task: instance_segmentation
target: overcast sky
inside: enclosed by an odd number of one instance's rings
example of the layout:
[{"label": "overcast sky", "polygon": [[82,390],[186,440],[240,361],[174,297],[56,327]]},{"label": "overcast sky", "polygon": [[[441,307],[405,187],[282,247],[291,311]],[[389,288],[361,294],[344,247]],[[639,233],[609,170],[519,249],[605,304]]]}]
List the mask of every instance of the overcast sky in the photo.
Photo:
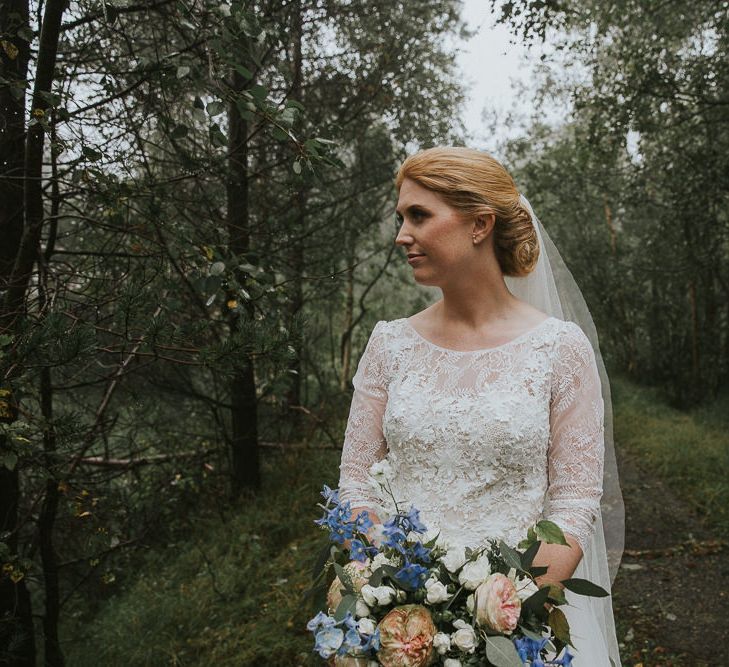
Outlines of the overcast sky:
[{"label": "overcast sky", "polygon": [[[482,116],[485,108],[503,115],[516,105],[519,112],[529,114],[532,110],[527,98],[518,95],[516,88],[518,82],[527,83],[531,80],[531,65],[539,61],[539,51],[530,51],[518,43],[512,45],[507,29],[502,25],[496,25],[494,15],[489,8],[490,3],[485,0],[464,0],[462,14],[470,29],[477,29],[477,33],[470,39],[461,43],[458,63],[464,75],[465,88],[468,95],[464,118],[465,125],[474,138],[474,148],[493,149],[495,138],[486,133]],[[502,125],[499,139],[513,133]]]}]

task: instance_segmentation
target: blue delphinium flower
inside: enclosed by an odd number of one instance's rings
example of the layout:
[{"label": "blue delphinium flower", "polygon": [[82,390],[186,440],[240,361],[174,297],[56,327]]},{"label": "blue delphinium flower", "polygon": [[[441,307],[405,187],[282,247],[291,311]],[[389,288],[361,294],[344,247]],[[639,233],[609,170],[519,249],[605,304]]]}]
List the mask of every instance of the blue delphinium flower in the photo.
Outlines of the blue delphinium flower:
[{"label": "blue delphinium flower", "polygon": [[360,540],[356,539],[352,539],[350,543],[350,558],[361,562],[365,562],[368,557],[368,551],[364,544]]},{"label": "blue delphinium flower", "polygon": [[383,545],[395,549],[402,554],[406,553],[404,544],[406,539],[406,534],[400,525],[400,516],[396,516],[383,524],[383,528],[382,532],[385,537],[383,541]]},{"label": "blue delphinium flower", "polygon": [[326,526],[330,531],[330,539],[341,544],[347,539],[351,539],[354,533],[355,525],[351,520],[351,509],[349,501],[335,504],[331,509],[327,509],[325,515],[319,519],[314,521],[317,525]]},{"label": "blue delphinium flower", "polygon": [[419,514],[419,510],[412,506],[407,516],[407,520],[409,524],[409,529],[418,533],[423,533],[427,531],[427,527],[420,521]]},{"label": "blue delphinium flower", "polygon": [[362,533],[366,533],[373,525],[373,523],[370,517],[368,512],[365,510],[358,514],[355,520],[355,524],[358,531]]},{"label": "blue delphinium flower", "polygon": [[548,642],[548,638],[544,638],[540,640],[535,640],[529,637],[524,637],[512,639],[518,654],[524,664],[529,660],[532,661],[532,667],[545,667],[541,659],[540,652]]},{"label": "blue delphinium flower", "polygon": [[339,502],[339,490],[337,489],[331,490],[325,483],[320,494],[324,497],[328,505],[329,503],[338,504]]},{"label": "blue delphinium flower", "polygon": [[427,563],[431,563],[431,549],[427,548],[421,542],[416,542],[414,546],[412,547],[410,555],[411,561],[416,559]]},{"label": "blue delphinium flower", "polygon": [[321,611],[319,611],[316,616],[309,620],[306,626],[307,630],[314,632],[318,631],[322,627],[331,627],[336,625],[336,620],[330,616]]},{"label": "blue delphinium flower", "polygon": [[419,587],[424,582],[428,572],[428,569],[419,564],[406,561],[406,563],[395,575],[395,579],[403,585],[414,589]]},{"label": "blue delphinium flower", "polygon": [[362,648],[366,651],[371,650],[375,652],[379,651],[381,647],[380,632],[379,627],[377,627],[374,632],[368,637],[366,642]]},{"label": "blue delphinium flower", "polygon": [[339,627],[324,627],[316,633],[314,650],[317,651],[322,658],[326,659],[335,654],[342,644],[344,639],[344,632]]}]

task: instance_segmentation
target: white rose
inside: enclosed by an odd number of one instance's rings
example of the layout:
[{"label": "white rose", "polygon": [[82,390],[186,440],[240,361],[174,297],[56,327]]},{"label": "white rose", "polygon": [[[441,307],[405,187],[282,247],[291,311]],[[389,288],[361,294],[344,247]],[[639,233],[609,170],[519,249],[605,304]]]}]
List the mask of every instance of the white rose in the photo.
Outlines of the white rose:
[{"label": "white rose", "polygon": [[467,590],[475,590],[478,586],[483,581],[491,574],[490,564],[486,555],[483,555],[475,561],[470,561],[465,564],[459,575],[459,581]]},{"label": "white rose", "polygon": [[455,573],[464,563],[466,559],[463,547],[459,547],[449,547],[445,555],[440,560],[449,572]]},{"label": "white rose", "polygon": [[451,635],[452,642],[460,649],[465,652],[472,653],[474,652],[477,645],[477,638],[472,626],[471,626],[461,619],[456,619],[453,623],[454,627],[458,628],[456,632]]},{"label": "white rose", "polygon": [[446,658],[444,662],[444,667],[462,667],[462,664],[460,660],[453,658]]},{"label": "white rose", "polygon": [[370,618],[362,618],[358,621],[357,626],[360,633],[367,634],[373,634],[376,629],[376,623]]},{"label": "white rose", "polygon": [[372,464],[369,470],[370,475],[379,482],[385,483],[385,481],[393,479],[394,475],[394,472],[388,460],[385,458]]},{"label": "white rose", "polygon": [[441,632],[437,632],[433,639],[433,648],[441,655],[445,654],[450,649],[451,645],[451,641],[450,637],[447,633]]},{"label": "white rose", "polygon": [[361,618],[369,616],[370,611],[368,606],[362,599],[358,598],[356,601],[355,614],[356,616]]},{"label": "white rose", "polygon": [[430,578],[425,583],[425,587],[427,591],[426,598],[430,604],[437,604],[446,601],[450,596],[445,585],[441,582],[439,580]]},{"label": "white rose", "polygon": [[474,606],[475,602],[475,598],[474,594],[469,594],[466,600],[466,605],[467,609],[472,616],[473,614]]},{"label": "white rose", "polygon": [[366,604],[371,607],[376,605],[383,606],[391,603],[396,593],[395,589],[388,586],[382,586],[374,587],[366,583],[362,588],[360,592]]},{"label": "white rose", "polygon": [[375,587],[368,584],[366,584],[361,588],[360,593],[365,603],[370,606],[375,606],[377,603],[377,598],[375,594]]}]

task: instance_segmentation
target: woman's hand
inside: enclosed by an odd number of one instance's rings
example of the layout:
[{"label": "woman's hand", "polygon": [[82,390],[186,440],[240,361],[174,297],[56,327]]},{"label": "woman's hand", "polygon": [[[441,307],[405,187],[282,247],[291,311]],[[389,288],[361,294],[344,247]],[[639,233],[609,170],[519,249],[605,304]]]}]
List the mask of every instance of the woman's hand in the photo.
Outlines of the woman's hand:
[{"label": "woman's hand", "polygon": [[[369,517],[373,524],[373,525],[367,532],[367,536],[371,543],[378,547],[381,543],[381,533],[379,529],[382,524],[375,512],[366,507],[356,507],[351,510],[351,517],[355,518],[363,511],[367,511]],[[345,549],[350,550],[351,548],[351,540],[347,538],[342,545]]]}]

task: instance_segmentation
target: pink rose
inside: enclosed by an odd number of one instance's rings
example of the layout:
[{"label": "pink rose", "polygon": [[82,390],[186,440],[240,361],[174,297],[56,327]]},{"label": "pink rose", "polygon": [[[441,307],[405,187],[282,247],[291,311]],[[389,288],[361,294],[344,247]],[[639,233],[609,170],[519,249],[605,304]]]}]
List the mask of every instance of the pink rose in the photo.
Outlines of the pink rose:
[{"label": "pink rose", "polygon": [[516,628],[521,610],[521,601],[518,596],[513,581],[503,573],[493,573],[484,582],[479,585],[475,592],[474,609],[476,620],[479,625],[485,625],[498,632],[509,634]]},{"label": "pink rose", "polygon": [[420,605],[408,604],[393,609],[385,615],[378,625],[380,632],[381,647],[377,654],[380,663],[385,667],[423,667],[429,663],[433,652],[433,640],[436,633],[436,629],[429,610]]}]

